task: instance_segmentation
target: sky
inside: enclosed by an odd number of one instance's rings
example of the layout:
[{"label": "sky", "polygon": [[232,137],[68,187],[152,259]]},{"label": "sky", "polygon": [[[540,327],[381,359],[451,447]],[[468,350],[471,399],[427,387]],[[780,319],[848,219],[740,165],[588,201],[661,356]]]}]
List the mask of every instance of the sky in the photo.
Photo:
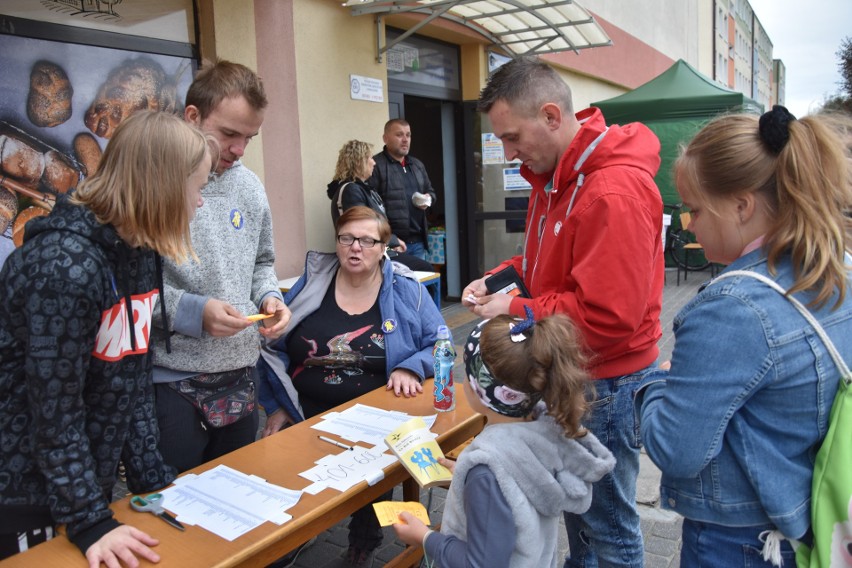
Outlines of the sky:
[{"label": "sky", "polygon": [[773,45],[773,58],[782,60],[786,68],[786,106],[796,116],[801,116],[818,108],[827,96],[839,93],[841,78],[836,54],[844,37],[852,37],[852,0],[748,0],[758,19],[766,31]]}]

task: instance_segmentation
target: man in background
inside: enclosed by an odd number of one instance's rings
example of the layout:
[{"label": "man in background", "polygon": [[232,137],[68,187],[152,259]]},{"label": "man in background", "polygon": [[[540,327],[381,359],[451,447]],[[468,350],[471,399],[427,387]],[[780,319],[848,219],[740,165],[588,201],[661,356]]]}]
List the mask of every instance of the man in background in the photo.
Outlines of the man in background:
[{"label": "man in background", "polygon": [[383,200],[392,231],[402,242],[403,252],[422,259],[426,259],[428,225],[425,211],[436,202],[436,195],[422,162],[409,155],[411,140],[411,131],[409,123],[402,119],[392,119],[385,124],[383,138],[384,146],[383,151],[372,157],[376,162],[372,175],[367,183],[379,192]]},{"label": "man in background", "polygon": [[535,58],[523,58],[511,61],[495,72],[482,92],[477,110],[488,114],[494,134],[502,140],[507,161],[521,160],[521,175],[533,185],[527,215],[524,251],[489,272],[511,267],[519,273],[532,298],[489,293],[483,278],[473,281],[463,290],[462,300],[477,315],[488,318],[504,313],[523,317],[525,305],[532,308],[536,320],[557,312],[569,315],[581,333],[591,359],[589,370],[597,396],[585,424],[617,458],[615,470],[594,484],[592,502],[587,514],[565,514],[570,551],[564,567],[642,567],[644,558],[642,534],[635,501],[640,449],[639,429],[633,407],[633,395],[643,376],[656,368],[664,271],[662,237],[662,200],[653,178],[660,165],[658,138],[644,125],[607,126],[599,109],[591,108],[574,115],[570,88],[552,68]]},{"label": "man in background", "polygon": [[[240,162],[247,145],[260,129],[268,101],[260,77],[243,65],[224,61],[203,66],[187,92],[184,118],[204,131],[218,143],[219,157],[214,173],[202,192],[204,203],[191,225],[192,243],[197,259],[179,265],[164,261],[165,288],[160,301],[165,302],[167,318],[154,319],[159,328],[154,347],[154,380],[157,399],[157,415],[161,436],[160,449],[166,462],[182,472],[255,441],[258,426],[255,368],[262,335],[271,340],[282,334],[291,316],[283,301],[273,267],[274,257],[271,214],[264,187],[256,175]],[[213,421],[197,401],[207,393],[232,389],[241,394],[224,400],[221,414]],[[271,316],[255,324],[246,317],[260,312]]]}]

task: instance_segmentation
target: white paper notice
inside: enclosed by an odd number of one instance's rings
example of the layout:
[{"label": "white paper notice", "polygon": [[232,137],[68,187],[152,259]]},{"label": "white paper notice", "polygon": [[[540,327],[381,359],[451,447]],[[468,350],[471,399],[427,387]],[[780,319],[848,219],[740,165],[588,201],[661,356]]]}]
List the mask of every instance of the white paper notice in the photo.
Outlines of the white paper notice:
[{"label": "white paper notice", "polygon": [[301,496],[301,491],[295,491],[271,484],[256,476],[248,475],[223,465],[219,466],[201,474],[185,476],[175,481],[176,485],[163,491],[165,507],[175,514],[180,521],[198,525],[230,541],[268,520],[281,525],[292,518],[285,511],[295,505]]},{"label": "white paper notice", "polygon": [[[325,415],[323,420],[312,426],[312,428],[322,431],[331,433],[354,442],[362,442],[366,445],[384,447],[384,437],[412,417],[406,413],[386,410],[360,404],[356,404],[342,412],[336,412]],[[431,428],[437,418],[437,414],[423,417],[427,427]]]}]

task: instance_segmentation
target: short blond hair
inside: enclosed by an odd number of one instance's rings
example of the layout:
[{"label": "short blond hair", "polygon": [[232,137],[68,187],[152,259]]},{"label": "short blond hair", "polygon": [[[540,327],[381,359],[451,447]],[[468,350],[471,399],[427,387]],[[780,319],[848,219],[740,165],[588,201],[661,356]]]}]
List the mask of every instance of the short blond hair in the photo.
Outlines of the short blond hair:
[{"label": "short blond hair", "polygon": [[74,194],[73,201],[91,209],[100,223],[113,225],[130,246],[149,248],[180,263],[194,254],[191,244],[190,228],[191,214],[187,206],[187,180],[208,155],[214,157],[210,141],[204,133],[173,114],[155,111],[139,111],[123,121],[118,127],[106,148],[95,173],[86,179]]}]

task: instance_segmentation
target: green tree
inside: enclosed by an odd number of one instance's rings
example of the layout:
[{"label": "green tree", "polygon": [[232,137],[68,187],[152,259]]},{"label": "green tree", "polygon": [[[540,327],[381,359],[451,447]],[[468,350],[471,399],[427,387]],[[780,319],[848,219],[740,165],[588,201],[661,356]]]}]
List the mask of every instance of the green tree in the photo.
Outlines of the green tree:
[{"label": "green tree", "polygon": [[847,98],[852,98],[852,37],[848,36],[842,40],[839,50],[835,53],[839,59],[838,65],[841,75],[841,88],[844,92]]}]

